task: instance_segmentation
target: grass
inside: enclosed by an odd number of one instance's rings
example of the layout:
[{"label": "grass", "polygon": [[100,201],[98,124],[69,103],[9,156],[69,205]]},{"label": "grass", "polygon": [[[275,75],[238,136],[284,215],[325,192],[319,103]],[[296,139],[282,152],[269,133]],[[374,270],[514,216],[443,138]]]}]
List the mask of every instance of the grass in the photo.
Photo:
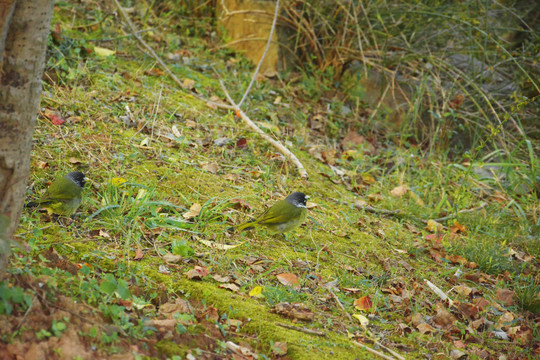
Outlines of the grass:
[{"label": "grass", "polygon": [[[348,124],[342,116],[325,113],[321,102],[295,103],[286,108],[274,103],[275,93],[294,99],[293,91],[324,99],[312,78],[305,74],[302,83],[289,82],[283,90],[279,82],[266,81],[255,87],[250,111],[255,118],[281,128],[283,139],[305,165],[311,180],[301,181],[292,166],[275,155],[275,150],[238,124],[231,114],[210,108],[178,89],[166,78],[147,71],[155,65],[138,52],[134,39],[122,37],[112,42],[94,42],[95,38],[121,36],[111,17],[105,17],[97,30],[78,30],[90,20],[69,15],[76,5],[58,3],[54,21],[61,25],[64,40],[52,47],[48,71],[57,74],[57,81],[45,85],[42,106],[58,113],[68,122],[60,126],[53,125],[41,115],[34,135],[30,197],[44,189],[53,178],[76,168],[89,176],[79,217],[62,225],[37,212],[24,212],[19,233],[30,248],[30,253],[15,249],[8,281],[1,283],[0,322],[21,324],[0,333],[4,342],[18,342],[25,333],[39,332],[41,340],[70,337],[73,325],[101,356],[132,352],[152,358],[209,354],[230,356],[224,342],[247,343],[258,356],[272,358],[271,347],[277,341],[289,343],[289,358],[370,358],[369,352],[353,346],[347,335],[372,347],[374,338],[410,359],[437,353],[450,354],[456,340],[465,342],[467,352],[474,357],[477,339],[492,356],[503,351],[514,357],[530,356],[538,331],[524,343],[493,339],[493,326],[470,333],[471,321],[453,308],[447,308],[459,319],[449,331],[432,322],[433,333],[421,334],[410,321],[415,312],[430,319],[440,298],[423,283],[426,278],[458,301],[471,305],[483,297],[491,304],[480,316],[496,324],[502,313],[511,311],[521,329],[535,329],[533,313],[538,313],[538,244],[534,230],[539,221],[536,184],[539,167],[532,142],[519,141],[512,152],[479,150],[464,159],[409,143],[399,146],[388,137],[376,137],[343,154],[338,144]],[[309,222],[286,239],[258,230],[236,235],[225,230],[252,217],[294,190],[303,190],[312,196]],[[279,302],[304,303],[315,315],[315,322],[295,324],[326,332],[326,339],[275,325],[291,320],[270,311]],[[210,51],[199,39],[167,32],[167,45],[182,41],[195,62],[225,64],[231,54]],[[167,330],[146,320],[163,320],[161,308],[187,300],[191,310],[175,315],[193,322],[187,325],[180,320]],[[220,93],[212,76],[195,66],[185,66],[181,74],[194,80],[200,92]],[[466,231],[434,238],[421,221],[449,216],[455,216],[443,225],[463,225]],[[517,307],[495,308],[495,288],[503,286],[514,290]],[[33,315],[38,303],[48,309],[70,310],[58,318],[44,316],[34,323],[23,320],[27,311]],[[245,61],[228,71],[217,69],[231,83],[242,84],[248,76]],[[381,209],[400,210],[407,216],[386,216],[356,209],[350,205],[359,200]],[[294,272],[302,286],[295,290],[279,283],[275,275]],[[85,50],[94,44],[117,49],[117,55],[106,59]],[[337,150],[334,164],[341,174],[316,158],[317,151]],[[197,281],[183,275],[196,266],[207,268],[211,274]],[[365,312],[355,309],[353,301],[368,295],[375,306]],[[213,275],[228,276],[239,292],[223,289]],[[451,291],[458,285],[474,286],[476,291],[467,298]],[[369,319],[368,332],[356,320],[350,321],[345,313],[365,315]],[[323,128],[306,128],[317,113],[322,114]],[[187,219],[183,216],[195,203],[201,206],[199,214]],[[400,196],[391,195],[392,189],[405,184],[410,191]],[[256,285],[263,288],[261,300],[247,296]],[[158,30],[167,20],[148,15]],[[214,140],[225,137],[231,140],[228,146],[216,146]],[[329,88],[333,71],[320,72]],[[182,257],[169,264],[163,257],[171,253]],[[342,100],[332,99],[330,109],[341,109]],[[84,310],[85,323],[70,313]],[[127,105],[135,121],[125,121]],[[243,322],[236,328],[229,325],[229,319]],[[246,148],[236,146],[238,139],[246,139]],[[333,291],[345,309],[341,309],[328,289]],[[485,203],[481,210],[459,213]],[[207,247],[200,239],[222,246]],[[381,114],[375,114],[370,121],[379,122]],[[240,245],[224,251],[222,245]],[[97,8],[89,13],[103,17]],[[473,283],[474,276],[488,280]]]}]

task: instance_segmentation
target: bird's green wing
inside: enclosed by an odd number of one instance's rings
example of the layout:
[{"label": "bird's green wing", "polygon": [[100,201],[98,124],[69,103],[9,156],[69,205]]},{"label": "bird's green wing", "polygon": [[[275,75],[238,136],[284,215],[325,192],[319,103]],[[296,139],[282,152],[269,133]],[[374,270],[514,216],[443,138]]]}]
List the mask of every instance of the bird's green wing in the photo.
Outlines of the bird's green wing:
[{"label": "bird's green wing", "polygon": [[39,204],[48,203],[52,201],[58,201],[60,202],[70,200],[77,197],[81,196],[82,189],[70,180],[65,178],[61,178],[53,182],[38,202]]},{"label": "bird's green wing", "polygon": [[266,225],[279,224],[288,221],[298,215],[301,210],[300,208],[296,208],[288,203],[284,200],[281,200],[257,218],[256,222],[262,225]]}]

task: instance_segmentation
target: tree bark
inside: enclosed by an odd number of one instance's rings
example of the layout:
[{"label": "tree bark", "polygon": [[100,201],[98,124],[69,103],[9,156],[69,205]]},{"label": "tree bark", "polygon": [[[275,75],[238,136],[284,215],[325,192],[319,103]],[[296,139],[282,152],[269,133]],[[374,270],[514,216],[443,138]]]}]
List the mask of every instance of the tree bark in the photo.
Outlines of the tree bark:
[{"label": "tree bark", "polygon": [[45,55],[48,37],[53,11],[54,0],[0,0],[0,215],[11,219],[4,230],[4,240],[0,239],[0,275],[7,265],[6,243],[6,238],[11,238],[18,224],[24,201],[25,190],[29,172],[31,141],[40,101],[41,87],[41,80],[45,64]]}]

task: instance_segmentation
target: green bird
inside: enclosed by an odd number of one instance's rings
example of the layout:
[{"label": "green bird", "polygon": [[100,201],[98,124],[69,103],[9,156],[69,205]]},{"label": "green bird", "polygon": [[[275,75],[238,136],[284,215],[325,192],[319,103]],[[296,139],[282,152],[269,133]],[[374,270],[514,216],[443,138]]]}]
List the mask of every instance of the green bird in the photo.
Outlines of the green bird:
[{"label": "green bird", "polygon": [[310,197],[301,192],[294,192],[284,199],[279,201],[269,208],[262,214],[253,221],[247,222],[236,227],[237,231],[248,230],[256,226],[264,226],[274,233],[286,233],[300,226],[305,220],[307,216],[306,201]]},{"label": "green bird", "polygon": [[67,216],[74,214],[80,205],[82,200],[82,192],[86,179],[83,173],[77,171],[75,172],[71,172],[61,178],[57,178],[49,187],[40,199],[35,202],[31,202],[27,204],[27,207],[33,207],[38,206],[47,210],[48,214],[55,214]]}]

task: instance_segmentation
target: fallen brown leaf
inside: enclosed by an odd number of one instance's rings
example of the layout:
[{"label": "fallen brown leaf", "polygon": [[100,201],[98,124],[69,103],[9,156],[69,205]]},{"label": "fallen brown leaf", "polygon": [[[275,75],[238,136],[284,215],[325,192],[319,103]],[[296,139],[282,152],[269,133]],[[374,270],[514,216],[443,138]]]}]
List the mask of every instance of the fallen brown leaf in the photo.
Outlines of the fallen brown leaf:
[{"label": "fallen brown leaf", "polygon": [[44,169],[50,166],[49,165],[47,162],[41,161],[37,161],[36,163],[36,167],[42,169]]},{"label": "fallen brown leaf", "polygon": [[211,162],[213,163],[206,163],[202,165],[202,169],[210,173],[215,174],[217,173],[219,169],[219,165],[215,162]]},{"label": "fallen brown leaf", "polygon": [[151,68],[153,69],[149,69],[143,72],[146,73],[144,74],[151,76],[163,76],[164,74],[162,70],[158,68]]},{"label": "fallen brown leaf", "polygon": [[404,195],[408,192],[409,189],[408,189],[407,185],[401,185],[396,187],[390,191],[390,194],[395,197],[400,197]]},{"label": "fallen brown leaf", "polygon": [[197,123],[194,121],[190,119],[187,119],[185,122],[186,126],[190,128],[194,128],[193,129],[197,128]]},{"label": "fallen brown leaf", "polygon": [[192,90],[195,86],[195,81],[191,79],[187,78],[183,80],[183,84],[186,90]]},{"label": "fallen brown leaf", "polygon": [[174,319],[151,319],[146,322],[146,326],[151,326],[156,328],[160,330],[160,332],[165,332],[173,330],[177,323],[178,322]]},{"label": "fallen brown leaf", "polygon": [[202,208],[201,204],[195,203],[190,207],[189,211],[183,214],[183,217],[188,220],[193,218],[199,215]]},{"label": "fallen brown leaf", "polygon": [[231,205],[235,208],[245,210],[250,210],[253,208],[246,200],[240,199],[233,199],[229,201]]},{"label": "fallen brown leaf", "polygon": [[49,117],[52,124],[57,125],[62,125],[65,121],[65,120],[58,116],[54,114],[49,115]]},{"label": "fallen brown leaf", "polygon": [[465,226],[461,224],[456,221],[450,228],[450,232],[453,233],[459,233],[466,234],[467,230]]},{"label": "fallen brown leaf", "polygon": [[453,264],[459,264],[464,265],[468,263],[468,262],[463,256],[457,255],[447,255],[444,257],[448,260]]},{"label": "fallen brown leaf", "polygon": [[471,293],[473,289],[465,285],[459,285],[454,287],[454,291],[459,294],[466,297]]},{"label": "fallen brown leaf", "polygon": [[500,302],[505,306],[510,306],[514,304],[514,298],[515,294],[513,291],[506,289],[501,288],[497,288],[496,293],[495,299]]},{"label": "fallen brown leaf", "polygon": [[335,158],[337,151],[334,149],[330,149],[332,150],[323,150],[321,153],[321,155],[324,160],[324,162],[330,165],[335,165]]},{"label": "fallen brown leaf", "polygon": [[471,326],[474,330],[481,331],[485,323],[486,322],[484,318],[480,318],[480,319],[475,320],[471,322]]},{"label": "fallen brown leaf", "polygon": [[191,313],[191,309],[188,301],[184,299],[176,299],[175,303],[170,303],[170,302],[159,305],[158,313],[169,318],[173,318],[173,315],[177,313]]},{"label": "fallen brown leaf", "polygon": [[298,278],[295,274],[289,273],[284,273],[276,275],[276,276],[280,282],[284,285],[294,287],[292,288],[298,289],[300,288],[300,284]]},{"label": "fallen brown leaf", "polygon": [[359,310],[369,310],[372,306],[373,305],[371,300],[370,300],[369,296],[364,296],[355,300],[354,299],[353,305]]},{"label": "fallen brown leaf", "polygon": [[515,342],[519,344],[524,345],[528,344],[532,342],[534,338],[532,329],[531,329],[526,326],[520,326],[516,327],[518,328],[514,335],[512,336],[514,341]]},{"label": "fallen brown leaf", "polygon": [[505,313],[501,315],[497,321],[497,324],[494,326],[498,329],[500,329],[507,326],[511,324],[515,317],[513,313],[509,312],[505,312]]},{"label": "fallen brown leaf", "polygon": [[436,309],[437,313],[433,317],[433,322],[438,325],[444,328],[450,326],[448,325],[453,325],[456,320],[456,318],[448,311],[446,309],[443,304],[439,303],[436,304]]},{"label": "fallen brown leaf", "polygon": [[232,283],[224,283],[219,285],[219,288],[223,288],[234,292],[239,292],[240,289],[239,286],[236,285]]},{"label": "fallen brown leaf", "polygon": [[476,298],[474,302],[475,302],[476,307],[481,311],[483,311],[486,307],[490,305],[490,302],[484,298],[480,297],[481,298]]},{"label": "fallen brown leaf", "polygon": [[343,150],[347,150],[355,148],[365,142],[365,138],[357,133],[356,131],[352,130],[345,135],[345,136],[341,142],[341,147],[342,145]]},{"label": "fallen brown leaf", "polygon": [[450,108],[455,110],[459,108],[465,99],[465,96],[462,94],[458,94],[452,98],[449,103],[449,106]]},{"label": "fallen brown leaf", "polygon": [[199,266],[195,266],[194,268],[186,272],[185,274],[188,279],[197,280],[199,280],[208,275],[210,272],[207,268]]},{"label": "fallen brown leaf", "polygon": [[426,228],[428,231],[435,232],[441,232],[443,229],[443,225],[433,220],[428,220]]},{"label": "fallen brown leaf", "polygon": [[434,328],[428,324],[424,323],[422,323],[418,325],[417,328],[418,329],[420,333],[424,334],[433,332],[434,330]]},{"label": "fallen brown leaf", "polygon": [[139,246],[137,246],[137,249],[136,254],[134,258],[134,260],[141,260],[144,256],[144,254],[142,248]]},{"label": "fallen brown leaf", "polygon": [[168,263],[177,263],[182,260],[182,256],[180,255],[175,255],[171,253],[167,253],[163,256],[163,260]]},{"label": "fallen brown leaf", "polygon": [[271,310],[271,312],[291,318],[304,321],[314,321],[314,313],[305,305],[301,303],[289,303],[285,302],[281,303],[275,305]]},{"label": "fallen brown leaf", "polygon": [[237,140],[236,144],[236,148],[240,149],[244,149],[247,148],[247,139],[245,138],[241,138]]},{"label": "fallen brown leaf", "polygon": [[217,274],[216,274],[211,277],[216,281],[217,281],[221,283],[227,283],[231,281],[231,278],[228,276],[224,276]]},{"label": "fallen brown leaf", "polygon": [[288,350],[288,343],[286,342],[275,342],[272,346],[271,351],[272,349],[272,353],[276,356],[283,356],[287,354]]},{"label": "fallen brown leaf", "polygon": [[411,321],[413,325],[413,326],[417,327],[420,324],[424,322],[424,317],[423,315],[419,313],[415,313],[412,317]]},{"label": "fallen brown leaf", "polygon": [[475,306],[469,303],[461,302],[455,302],[456,305],[459,312],[470,319],[474,319],[476,316],[478,312],[478,308]]}]

